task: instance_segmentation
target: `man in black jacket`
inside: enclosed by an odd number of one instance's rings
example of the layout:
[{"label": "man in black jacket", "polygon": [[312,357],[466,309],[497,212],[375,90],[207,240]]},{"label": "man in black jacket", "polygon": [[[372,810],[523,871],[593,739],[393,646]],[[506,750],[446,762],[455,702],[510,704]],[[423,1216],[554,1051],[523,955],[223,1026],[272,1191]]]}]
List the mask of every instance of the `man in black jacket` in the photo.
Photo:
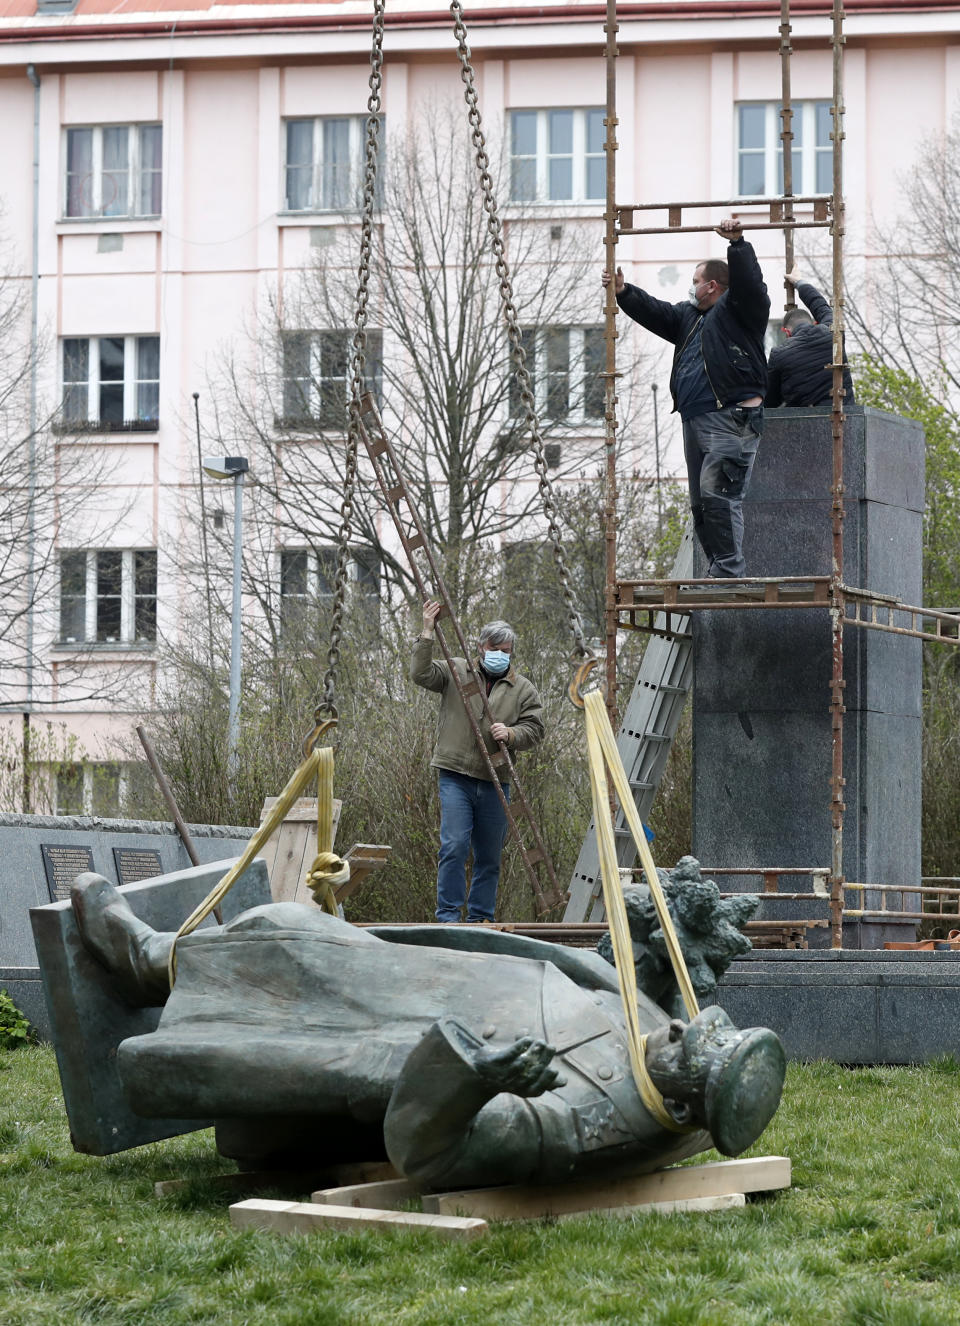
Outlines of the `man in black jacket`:
[{"label": "man in black jacket", "polygon": [[[783,319],[783,330],[788,340],[771,352],[768,368],[768,384],[765,402],[766,406],[813,406],[831,402],[833,377],[832,311],[828,302],[814,286],[799,279],[795,268],[785,279],[793,286],[808,311],[797,308],[788,310]],[[843,382],[845,403],[854,401],[853,386],[849,368],[844,357]]]},{"label": "man in black jacket", "polygon": [[[633,320],[676,346],[670,382],[674,406],[681,416],[695,533],[709,560],[710,577],[744,576],[742,501],[748,487],[763,426],[763,402],[768,380],[764,340],[771,304],[753,248],[743,239],[740,221],[729,219],[717,226],[717,233],[729,241],[728,261],[708,260],[697,264],[687,301],[671,305],[626,282],[618,267],[615,286],[618,304]],[[603,272],[602,285],[610,284],[610,272]]]}]

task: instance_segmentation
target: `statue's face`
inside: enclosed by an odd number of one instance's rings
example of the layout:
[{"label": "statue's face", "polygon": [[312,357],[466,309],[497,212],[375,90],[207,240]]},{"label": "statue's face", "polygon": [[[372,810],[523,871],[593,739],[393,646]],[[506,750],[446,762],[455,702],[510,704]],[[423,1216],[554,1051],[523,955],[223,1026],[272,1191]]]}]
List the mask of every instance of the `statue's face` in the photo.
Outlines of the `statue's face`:
[{"label": "statue's face", "polygon": [[725,1054],[739,1033],[727,1015],[717,1005],[703,1010],[688,1024],[676,1019],[648,1034],[646,1049],[646,1064],[652,1080],[663,1096],[667,1109],[682,1123],[705,1123],[705,1088],[710,1069],[717,1059]]}]

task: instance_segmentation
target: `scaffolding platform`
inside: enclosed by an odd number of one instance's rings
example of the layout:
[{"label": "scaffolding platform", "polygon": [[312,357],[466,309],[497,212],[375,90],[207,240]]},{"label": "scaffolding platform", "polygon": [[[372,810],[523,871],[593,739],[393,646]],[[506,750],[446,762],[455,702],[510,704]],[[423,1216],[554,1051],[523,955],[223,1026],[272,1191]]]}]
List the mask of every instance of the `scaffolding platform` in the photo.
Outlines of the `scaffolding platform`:
[{"label": "scaffolding platform", "polygon": [[905,604],[895,597],[838,583],[832,593],[830,576],[803,577],[764,577],[733,579],[698,579],[620,580],[616,586],[616,609],[619,628],[672,637],[688,634],[680,621],[696,610],[831,608],[836,600],[843,606],[844,624],[888,632],[939,643],[960,644],[960,613]]}]

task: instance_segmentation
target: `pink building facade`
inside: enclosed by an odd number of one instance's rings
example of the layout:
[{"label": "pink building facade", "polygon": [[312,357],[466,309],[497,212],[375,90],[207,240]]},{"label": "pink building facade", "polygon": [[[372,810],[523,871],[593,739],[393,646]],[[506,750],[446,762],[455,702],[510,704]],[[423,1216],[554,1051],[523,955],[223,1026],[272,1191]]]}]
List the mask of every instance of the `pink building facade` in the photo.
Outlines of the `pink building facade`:
[{"label": "pink building facade", "polygon": [[[173,548],[184,541],[184,506],[197,481],[192,393],[205,391],[211,367],[251,324],[266,316],[292,275],[306,268],[334,230],[355,227],[354,189],[368,89],[371,6],[361,3],[151,4],[149,0],[0,0],[0,106],[5,168],[0,190],[4,267],[23,296],[24,319],[36,297],[38,417],[63,429],[55,483],[70,485],[72,446],[98,461],[87,499],[55,522],[49,568],[30,616],[32,663],[20,628],[6,638],[3,702],[8,739],[18,741],[24,712],[65,725],[93,760],[118,761],[114,744],[152,704],[158,638],[175,638],[184,613]],[[744,198],[735,210],[749,228],[749,195],[778,192],[779,5],[652,0],[620,6],[618,201]],[[467,17],[484,119],[507,153],[515,199],[553,226],[575,221],[595,230],[597,275],[602,262],[604,61],[603,6],[571,0],[563,5],[487,4]],[[960,5],[847,2],[845,61],[847,280],[868,283],[873,218],[889,223],[901,212],[901,179],[924,139],[948,127],[960,99]],[[443,7],[406,0],[388,12],[383,91],[387,149],[397,132],[425,133],[423,113],[444,104],[465,115],[450,19]],[[831,68],[829,7],[815,0],[799,5],[793,19],[796,193],[829,192]],[[623,241],[619,257],[629,279],[668,299],[683,299],[697,259],[723,255],[718,237],[682,235]],[[598,286],[559,371],[586,377],[602,313]],[[602,421],[584,380],[569,392],[585,456],[602,457]],[[127,773],[121,768],[98,804],[92,784],[62,792],[58,810],[121,810]],[[777,314],[783,270],[781,235],[759,231],[755,239]],[[620,326],[622,363],[652,348],[637,327]],[[667,469],[680,470],[675,428],[666,423]],[[662,425],[668,359],[658,364]],[[649,430],[649,414],[640,411],[635,427]]]}]

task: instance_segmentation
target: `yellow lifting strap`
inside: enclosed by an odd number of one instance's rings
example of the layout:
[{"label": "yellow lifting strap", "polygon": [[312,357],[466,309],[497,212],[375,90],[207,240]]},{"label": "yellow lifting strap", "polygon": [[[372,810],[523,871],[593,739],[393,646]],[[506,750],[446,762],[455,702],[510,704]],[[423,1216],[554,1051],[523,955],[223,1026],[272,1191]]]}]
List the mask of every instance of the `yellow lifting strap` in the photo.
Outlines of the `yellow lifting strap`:
[{"label": "yellow lifting strap", "polygon": [[193,932],[220,903],[282,822],[293,805],[313,777],[318,778],[318,854],[308,873],[307,881],[317,901],[335,913],[337,909],[332,887],[349,878],[349,864],[332,854],[333,825],[333,751],[330,746],[311,751],[293,774],[239,859],[181,926],[174,939],[168,964],[169,981],[172,989],[176,978],[176,944],[180,938]]},{"label": "yellow lifting strap", "polygon": [[620,880],[613,830],[610,818],[606,769],[610,770],[614,788],[637,847],[688,1017],[696,1017],[699,1008],[651,853],[612,732],[602,693],[593,690],[584,696],[585,715],[591,789],[604,898],[627,1029],[628,1048],[635,1083],[644,1105],[663,1127],[675,1132],[691,1131],[690,1127],[679,1125],[666,1110],[662,1096],[651,1079],[645,1064],[645,1038],[639,1027],[636,978],[631,937]]},{"label": "yellow lifting strap", "polygon": [[346,882],[350,876],[350,865],[333,852],[333,779],[334,765],[332,748],[327,747],[320,750],[320,763],[318,773],[318,801],[317,854],[306,875],[306,882],[316,903],[333,915],[339,914],[334,887]]}]

